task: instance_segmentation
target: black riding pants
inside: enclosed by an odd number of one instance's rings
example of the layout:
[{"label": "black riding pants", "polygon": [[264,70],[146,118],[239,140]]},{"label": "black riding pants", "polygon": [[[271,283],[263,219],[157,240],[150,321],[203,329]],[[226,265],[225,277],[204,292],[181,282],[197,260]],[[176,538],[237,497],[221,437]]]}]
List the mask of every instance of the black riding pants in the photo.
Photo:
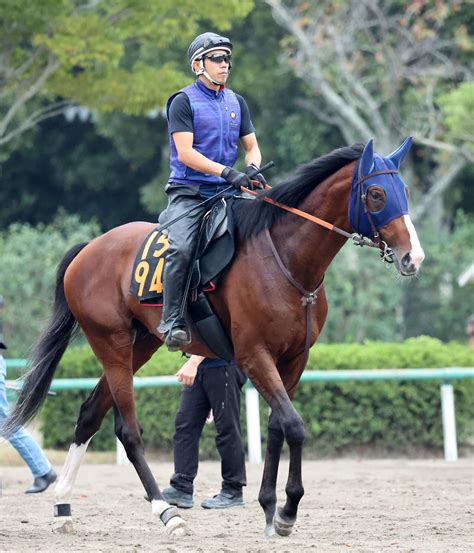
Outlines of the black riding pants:
[{"label": "black riding pants", "polygon": [[[203,217],[209,206],[197,207],[190,213],[179,221],[170,226],[168,230],[169,248],[167,252],[163,280],[164,289],[163,296],[163,307],[162,322],[159,328],[160,332],[168,332],[174,324],[184,325],[184,318],[180,318],[180,309],[190,262],[196,250],[199,228]],[[193,187],[183,185],[179,188],[170,188],[168,192],[169,199],[166,211],[159,218],[160,225],[169,221],[201,203],[203,200],[200,195],[198,187]]]},{"label": "black riding pants", "polygon": [[209,410],[212,408],[217,433],[215,442],[221,459],[222,489],[233,494],[241,492],[242,486],[246,485],[245,452],[241,437],[240,416],[240,394],[245,378],[232,362],[222,366],[198,368],[198,372],[193,386],[183,388],[175,422],[174,449],[174,458],[175,472],[170,481],[175,488],[186,493],[193,493],[193,482],[197,474],[199,455],[199,442]]}]

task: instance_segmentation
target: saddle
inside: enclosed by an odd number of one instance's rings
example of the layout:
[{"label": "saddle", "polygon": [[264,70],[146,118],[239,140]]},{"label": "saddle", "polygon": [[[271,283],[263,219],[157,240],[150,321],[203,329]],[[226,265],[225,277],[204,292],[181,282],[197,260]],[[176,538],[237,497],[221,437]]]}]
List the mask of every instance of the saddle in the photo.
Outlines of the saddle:
[{"label": "saddle", "polygon": [[[198,243],[188,278],[188,314],[202,341],[220,358],[230,360],[234,357],[232,345],[217,316],[213,311],[206,296],[206,292],[211,292],[217,288],[219,280],[234,256],[234,229],[232,209],[233,200],[227,200],[220,198],[204,216],[199,232]],[[147,235],[136,257],[133,267],[130,291],[144,306],[161,306],[163,290],[162,276],[169,246],[166,229],[161,233],[158,226]]]}]

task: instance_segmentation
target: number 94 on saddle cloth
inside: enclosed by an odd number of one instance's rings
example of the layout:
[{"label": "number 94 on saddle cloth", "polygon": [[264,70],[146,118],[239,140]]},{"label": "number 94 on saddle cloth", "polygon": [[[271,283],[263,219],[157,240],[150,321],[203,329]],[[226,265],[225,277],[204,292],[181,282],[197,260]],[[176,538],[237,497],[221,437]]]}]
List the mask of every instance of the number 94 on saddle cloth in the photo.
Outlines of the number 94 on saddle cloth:
[{"label": "number 94 on saddle cloth", "polygon": [[[197,251],[191,266],[193,272],[190,290],[203,289],[207,291],[215,290],[219,276],[230,262],[234,254],[234,232],[232,210],[232,199],[228,202],[220,198],[204,216],[199,234]],[[142,244],[135,259],[132,272],[130,291],[141,303],[156,306],[162,304],[163,285],[162,279],[169,243],[166,231],[160,233],[159,226],[149,233]]]}]

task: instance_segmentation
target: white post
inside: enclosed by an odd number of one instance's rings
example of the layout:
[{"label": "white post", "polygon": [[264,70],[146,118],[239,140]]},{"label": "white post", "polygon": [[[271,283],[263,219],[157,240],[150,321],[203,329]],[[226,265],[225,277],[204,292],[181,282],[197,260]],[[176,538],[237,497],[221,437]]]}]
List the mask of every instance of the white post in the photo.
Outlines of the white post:
[{"label": "white post", "polygon": [[258,464],[262,462],[260,423],[259,400],[259,395],[257,391],[253,386],[250,386],[245,389],[246,403],[247,436],[248,442],[248,453],[249,463]]},{"label": "white post", "polygon": [[455,411],[453,385],[449,384],[443,383],[441,387],[442,421],[443,421],[444,448],[445,460],[448,461],[458,461],[456,430]]},{"label": "white post", "polygon": [[129,461],[124,447],[120,440],[116,437],[116,464],[119,465],[128,465]]}]

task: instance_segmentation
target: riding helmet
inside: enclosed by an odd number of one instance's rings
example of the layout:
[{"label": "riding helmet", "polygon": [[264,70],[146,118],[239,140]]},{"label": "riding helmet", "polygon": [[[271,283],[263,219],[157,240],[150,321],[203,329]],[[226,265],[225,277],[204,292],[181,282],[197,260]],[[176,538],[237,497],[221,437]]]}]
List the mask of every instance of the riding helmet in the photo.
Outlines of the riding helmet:
[{"label": "riding helmet", "polygon": [[190,45],[188,49],[188,56],[191,66],[196,59],[200,59],[203,55],[213,50],[225,50],[231,53],[232,49],[232,44],[229,38],[221,36],[212,32],[207,32],[197,36]]}]

